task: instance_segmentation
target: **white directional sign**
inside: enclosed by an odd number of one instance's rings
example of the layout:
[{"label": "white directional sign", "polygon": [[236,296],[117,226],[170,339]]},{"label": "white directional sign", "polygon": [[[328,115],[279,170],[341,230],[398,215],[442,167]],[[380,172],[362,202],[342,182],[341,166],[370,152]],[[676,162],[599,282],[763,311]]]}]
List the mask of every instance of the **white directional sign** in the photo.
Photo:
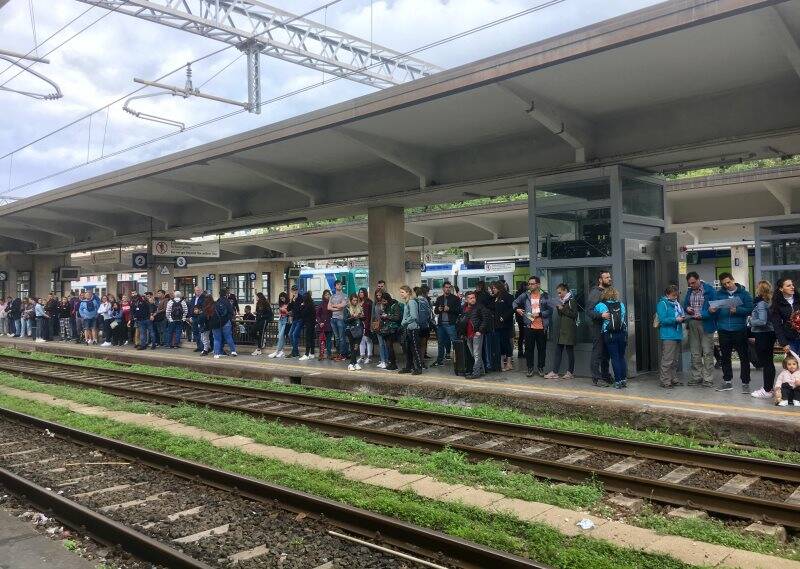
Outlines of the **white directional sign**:
[{"label": "white directional sign", "polygon": [[152,253],[157,256],[162,257],[176,257],[180,256],[185,257],[194,257],[217,258],[220,256],[220,250],[218,242],[214,241],[199,241],[195,242],[185,241],[154,240],[152,244]]}]

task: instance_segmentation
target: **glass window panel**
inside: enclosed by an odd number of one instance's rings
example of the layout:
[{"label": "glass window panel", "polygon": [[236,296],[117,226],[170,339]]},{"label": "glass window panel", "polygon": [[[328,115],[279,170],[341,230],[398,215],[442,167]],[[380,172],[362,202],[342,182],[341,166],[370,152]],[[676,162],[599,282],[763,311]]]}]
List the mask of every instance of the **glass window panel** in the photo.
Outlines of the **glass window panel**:
[{"label": "glass window panel", "polygon": [[541,215],[537,216],[538,249],[540,258],[551,259],[565,259],[595,257],[608,257],[612,255],[610,212],[609,207],[590,210],[561,212]]},{"label": "glass window panel", "polygon": [[270,299],[271,281],[271,273],[267,272],[262,272],[262,287],[261,291],[267,299]]},{"label": "glass window panel", "polygon": [[555,289],[561,283],[565,283],[570,289],[579,306],[577,341],[581,343],[592,343],[591,334],[588,317],[586,313],[587,297],[589,290],[596,284],[598,274],[602,271],[610,271],[610,267],[582,267],[578,268],[569,268],[547,269],[541,276],[542,289],[547,291],[552,295],[556,294]]},{"label": "glass window panel", "polygon": [[623,213],[627,214],[660,219],[664,219],[663,198],[663,189],[661,185],[655,184],[634,178],[622,178],[622,197]]},{"label": "glass window panel", "polygon": [[777,235],[796,234],[800,234],[800,225],[795,224],[793,225],[781,225],[765,227],[760,227],[760,235],[765,236]]},{"label": "glass window panel", "polygon": [[16,283],[17,297],[21,298],[30,297],[31,272],[30,271],[18,271],[17,276]]},{"label": "glass window panel", "polygon": [[761,251],[762,258],[761,263],[766,266],[775,265],[792,265],[796,264],[800,265],[800,239],[783,239],[762,242]]},{"label": "glass window panel", "polygon": [[777,270],[773,271],[762,271],[762,279],[769,281],[774,287],[780,278],[790,278],[794,282],[796,286],[800,283],[800,270]]},{"label": "glass window panel", "polygon": [[543,186],[536,186],[535,191],[535,197],[536,207],[544,207],[553,205],[564,206],[579,206],[593,201],[610,199],[610,181],[606,178],[601,179],[581,181]]}]

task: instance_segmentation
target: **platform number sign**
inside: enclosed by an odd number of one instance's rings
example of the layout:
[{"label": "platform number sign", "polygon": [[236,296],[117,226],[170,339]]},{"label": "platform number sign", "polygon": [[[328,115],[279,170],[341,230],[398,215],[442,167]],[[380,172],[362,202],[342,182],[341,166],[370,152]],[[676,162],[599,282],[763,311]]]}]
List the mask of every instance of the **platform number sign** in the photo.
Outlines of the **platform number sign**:
[{"label": "platform number sign", "polygon": [[132,264],[133,268],[138,269],[143,269],[147,268],[147,253],[132,253]]},{"label": "platform number sign", "polygon": [[249,273],[249,280],[251,281],[255,281],[257,278],[257,274],[253,272]]},{"label": "platform number sign", "polygon": [[187,261],[186,257],[180,256],[178,256],[175,261],[175,264],[177,268],[186,268],[187,264]]},{"label": "platform number sign", "polygon": [[8,280],[8,273],[5,271],[0,271],[0,282],[3,282]]}]

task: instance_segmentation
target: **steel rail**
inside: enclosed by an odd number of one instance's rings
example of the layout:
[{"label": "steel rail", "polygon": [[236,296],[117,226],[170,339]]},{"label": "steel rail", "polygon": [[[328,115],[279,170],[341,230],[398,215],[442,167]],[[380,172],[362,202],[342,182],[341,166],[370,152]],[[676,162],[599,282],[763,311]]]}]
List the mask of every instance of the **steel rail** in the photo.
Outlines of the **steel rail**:
[{"label": "steel rail", "polygon": [[[386,516],[278,485],[262,481],[101,436],[0,407],[0,416],[24,425],[48,430],[57,436],[79,444],[100,447],[153,468],[196,482],[200,482],[264,503],[277,503],[289,510],[322,519],[340,528],[372,540],[391,544],[401,549],[436,559],[443,555],[466,569],[484,569],[488,567],[500,567],[511,569],[551,569],[534,561]],[[57,500],[71,502],[43,488],[44,492],[37,497],[49,508]],[[9,481],[19,477],[0,468],[0,474],[10,474]],[[205,565],[176,565],[169,567],[208,567]],[[113,541],[121,545],[126,542]],[[77,523],[78,528],[85,524]]]},{"label": "steel rail", "polygon": [[[362,426],[349,425],[313,417],[304,417],[276,410],[250,408],[228,403],[208,401],[184,395],[173,395],[93,382],[85,379],[56,377],[3,364],[0,357],[0,367],[44,382],[82,385],[125,397],[174,405],[179,402],[187,402],[221,411],[245,413],[257,417],[275,419],[287,424],[310,426],[329,433],[352,436],[384,445],[414,447],[437,451],[449,448],[465,453],[472,460],[494,460],[503,461],[540,476],[569,483],[600,481],[607,490],[633,495],[671,504],[698,508],[721,514],[770,522],[800,529],[800,506],[787,503],[671,483],[586,467],[452,442],[448,443],[432,438],[398,433]],[[20,359],[46,367],[65,367],[83,372],[94,372],[155,383],[166,383],[163,377],[124,371],[109,370],[59,362],[42,362],[24,357]],[[236,387],[234,392],[216,389],[217,385],[187,380],[178,380],[182,386],[185,381],[192,390],[235,395],[243,394],[240,389],[247,389],[253,397],[274,400],[270,391]],[[671,462],[686,464],[685,460],[672,458]],[[708,453],[715,457],[746,459]],[[771,462],[753,458],[758,464]],[[774,463],[798,469],[794,465]],[[470,428],[480,431],[473,423]],[[219,386],[228,389],[234,386]]]},{"label": "steel rail", "polygon": [[[529,425],[524,425],[488,419],[467,417],[435,411],[425,411],[364,402],[342,400],[309,394],[284,393],[249,387],[218,384],[140,372],[92,367],[81,363],[49,362],[20,356],[0,355],[0,370],[30,373],[34,372],[6,366],[3,361],[8,360],[75,369],[85,372],[107,373],[112,375],[189,389],[200,389],[233,395],[246,396],[331,409],[377,415],[389,418],[478,431],[495,435],[539,441],[543,439],[563,445],[667,462],[676,462],[686,465],[800,483],[800,465],[764,459],[737,456],[697,449],[690,449],[652,443],[632,441],[610,437]],[[282,418],[298,418],[288,414],[262,412],[258,414],[269,414]],[[93,382],[86,382],[88,386],[103,387]],[[326,421],[316,421],[318,426]]]},{"label": "steel rail", "polygon": [[155,564],[177,569],[213,569],[210,565],[189,556],[122,524],[19,476],[0,466],[0,484],[29,501],[73,528],[80,528],[90,534],[100,542],[110,545],[118,545],[136,557]]}]

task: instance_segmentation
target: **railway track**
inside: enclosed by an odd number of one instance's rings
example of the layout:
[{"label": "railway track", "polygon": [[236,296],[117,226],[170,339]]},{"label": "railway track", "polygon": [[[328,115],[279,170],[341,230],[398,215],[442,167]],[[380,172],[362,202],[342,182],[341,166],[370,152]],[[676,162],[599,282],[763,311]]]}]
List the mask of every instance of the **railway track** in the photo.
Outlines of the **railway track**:
[{"label": "railway track", "polygon": [[496,459],[536,475],[554,480],[575,483],[594,479],[601,482],[606,490],[647,498],[664,503],[701,509],[714,513],[800,528],[800,465],[618,439],[384,405],[331,399],[308,394],[282,393],[244,387],[223,385],[124,371],[90,368],[77,363],[43,362],[20,356],[0,356],[0,369],[40,381],[89,387],[124,397],[169,404],[190,403],[224,411],[233,411],[296,425],[305,425],[336,435],[349,435],[380,444],[438,450],[450,447],[475,460]]},{"label": "railway track", "polygon": [[517,569],[547,569],[535,562],[374,513],[120,442],[0,408],[0,485],[75,528],[83,528],[101,542],[118,545],[141,560],[176,569],[204,569],[235,565],[247,568],[280,567],[287,569],[338,569],[355,566],[374,569],[463,568],[507,567]]}]

